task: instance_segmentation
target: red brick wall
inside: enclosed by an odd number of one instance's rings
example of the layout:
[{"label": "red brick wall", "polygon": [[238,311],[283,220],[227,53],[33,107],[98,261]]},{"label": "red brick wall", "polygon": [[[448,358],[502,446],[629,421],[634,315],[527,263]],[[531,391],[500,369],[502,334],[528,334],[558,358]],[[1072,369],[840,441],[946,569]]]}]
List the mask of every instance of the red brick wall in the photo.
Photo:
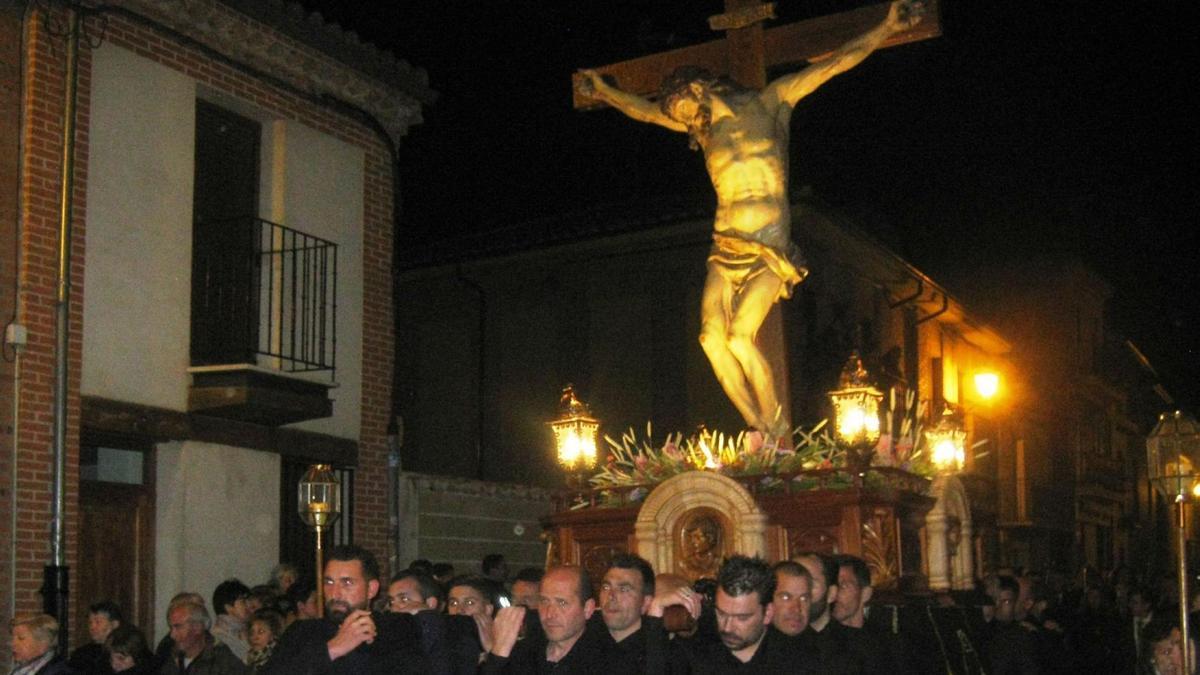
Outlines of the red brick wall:
[{"label": "red brick wall", "polygon": [[[393,351],[391,290],[392,212],[392,162],[384,141],[368,127],[289,90],[272,86],[199,50],[179,43],[168,32],[124,16],[109,14],[102,39],[183,73],[208,87],[246,101],[279,118],[292,119],[361,148],[365,154],[363,246],[364,297],[362,414],[355,528],[356,540],[386,559],[387,526],[386,465],[386,429],[389,412]],[[30,89],[24,132],[28,150],[24,164],[23,201],[21,319],[29,328],[29,343],[22,366],[18,525],[17,606],[19,610],[39,610],[42,567],[48,556],[47,533],[50,508],[52,393],[54,346],[54,285],[56,264],[63,86],[63,38],[48,34],[40,22],[34,22],[27,64]],[[77,529],[80,347],[85,231],[90,48],[84,43],[80,50],[80,76],[73,248],[69,395],[68,522],[70,563],[75,560],[75,537]],[[89,26],[97,38],[99,23]]]},{"label": "red brick wall", "polygon": [[[16,612],[36,612],[42,609],[41,587],[44,565],[49,564],[53,466],[52,455],[53,387],[55,360],[55,314],[64,95],[65,42],[48,31],[39,11],[28,28],[28,51],[24,69],[27,91],[22,139],[26,147],[22,163],[20,247],[22,259],[18,297],[19,321],[28,328],[28,343],[21,356],[20,371],[17,477],[16,590],[13,600]],[[66,511],[67,565],[74,565],[78,496],[79,379],[81,360],[79,333],[82,315],[83,242],[85,237],[88,92],[85,85],[78,92],[77,107],[80,129],[76,136],[76,183],[73,190],[74,259],[70,274],[72,292],[68,315],[71,329],[68,357]],[[79,61],[80,83],[87,85],[91,54],[81,51]]]},{"label": "red brick wall", "polygon": [[[2,3],[0,7],[0,316],[6,324],[13,315],[16,304],[16,238],[17,234],[20,96],[22,7],[16,3]],[[0,620],[5,619],[13,612],[10,595],[12,543],[12,498],[11,479],[13,475],[12,456],[12,406],[14,365],[12,352],[6,349],[0,363]]]}]

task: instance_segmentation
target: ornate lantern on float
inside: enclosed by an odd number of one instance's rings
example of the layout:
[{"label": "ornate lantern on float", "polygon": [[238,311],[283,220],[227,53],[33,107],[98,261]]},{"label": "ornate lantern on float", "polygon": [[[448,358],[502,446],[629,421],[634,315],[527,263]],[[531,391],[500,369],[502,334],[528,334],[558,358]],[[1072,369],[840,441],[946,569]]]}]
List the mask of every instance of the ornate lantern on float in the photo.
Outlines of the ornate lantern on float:
[{"label": "ornate lantern on float", "polygon": [[595,466],[597,459],[597,443],[599,420],[591,416],[588,406],[578,399],[572,385],[568,384],[563,388],[558,417],[549,423],[553,431],[556,445],[556,458],[559,466],[582,486],[584,478]]},{"label": "ornate lantern on float", "polygon": [[925,432],[928,451],[932,462],[939,474],[953,474],[962,470],[965,460],[965,443],[966,433],[963,429],[960,417],[952,406],[947,403],[937,424]]},{"label": "ornate lantern on float", "polygon": [[836,440],[845,448],[847,455],[847,466],[856,482],[860,482],[863,472],[869,467],[873,450],[880,438],[881,428],[879,409],[884,394],[870,384],[868,375],[857,352],[853,352],[844,367],[839,379],[839,389],[828,392],[834,408],[835,434]]},{"label": "ornate lantern on float", "polygon": [[[1178,578],[1181,598],[1188,598],[1186,505],[1200,497],[1200,427],[1192,416],[1180,411],[1160,414],[1158,422],[1146,440],[1148,477],[1163,496],[1174,505],[1177,544]],[[1180,619],[1181,635],[1189,636],[1188,602],[1180,602]],[[1182,640],[1182,663],[1189,663],[1190,642],[1186,638]]]},{"label": "ornate lantern on float", "polygon": [[322,532],[334,524],[341,514],[342,509],[340,484],[330,465],[326,464],[315,464],[310,466],[298,484],[298,512],[304,523],[315,530],[316,540],[316,586],[318,613],[323,612],[323,561]]}]

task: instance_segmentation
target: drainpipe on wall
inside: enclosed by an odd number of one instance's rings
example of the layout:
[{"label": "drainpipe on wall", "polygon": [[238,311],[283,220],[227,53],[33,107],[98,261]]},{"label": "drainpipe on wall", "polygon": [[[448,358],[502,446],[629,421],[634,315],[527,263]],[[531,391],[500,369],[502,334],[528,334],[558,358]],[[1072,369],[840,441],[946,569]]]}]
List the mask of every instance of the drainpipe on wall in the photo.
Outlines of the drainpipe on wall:
[{"label": "drainpipe on wall", "polygon": [[[52,433],[53,477],[51,532],[51,562],[44,567],[43,602],[45,612],[58,620],[60,626],[71,626],[68,604],[69,569],[66,563],[65,501],[68,371],[71,229],[73,213],[73,190],[76,119],[77,72],[80,17],[73,6],[67,6],[68,33],[67,38],[63,135],[57,291],[55,308],[56,330]],[[67,653],[69,630],[61,630],[58,637],[60,653]]]}]

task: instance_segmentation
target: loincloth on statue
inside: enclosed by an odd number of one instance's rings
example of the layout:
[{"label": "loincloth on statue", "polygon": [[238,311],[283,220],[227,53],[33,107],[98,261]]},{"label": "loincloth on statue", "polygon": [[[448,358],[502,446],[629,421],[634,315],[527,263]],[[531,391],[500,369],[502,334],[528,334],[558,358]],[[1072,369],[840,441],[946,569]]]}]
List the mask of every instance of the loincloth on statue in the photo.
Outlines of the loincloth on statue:
[{"label": "loincloth on statue", "polygon": [[808,274],[806,263],[798,247],[789,242],[786,251],[752,240],[715,233],[713,237],[714,244],[708,258],[709,267],[720,274],[737,290],[761,274],[769,271],[783,282],[777,299],[789,299],[794,286],[803,281]]}]

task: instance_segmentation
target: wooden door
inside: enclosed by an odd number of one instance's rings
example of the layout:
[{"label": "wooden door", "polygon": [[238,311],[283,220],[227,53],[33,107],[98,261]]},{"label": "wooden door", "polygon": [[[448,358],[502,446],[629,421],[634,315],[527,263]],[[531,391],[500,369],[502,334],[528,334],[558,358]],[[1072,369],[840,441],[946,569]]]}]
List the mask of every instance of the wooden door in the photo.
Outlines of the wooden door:
[{"label": "wooden door", "polygon": [[105,599],[115,601],[125,614],[126,620],[143,629],[149,635],[155,627],[153,616],[153,491],[144,485],[81,480],[80,496],[79,562],[74,575],[78,590],[76,608],[76,634],[82,642],[87,639],[88,606]]}]

